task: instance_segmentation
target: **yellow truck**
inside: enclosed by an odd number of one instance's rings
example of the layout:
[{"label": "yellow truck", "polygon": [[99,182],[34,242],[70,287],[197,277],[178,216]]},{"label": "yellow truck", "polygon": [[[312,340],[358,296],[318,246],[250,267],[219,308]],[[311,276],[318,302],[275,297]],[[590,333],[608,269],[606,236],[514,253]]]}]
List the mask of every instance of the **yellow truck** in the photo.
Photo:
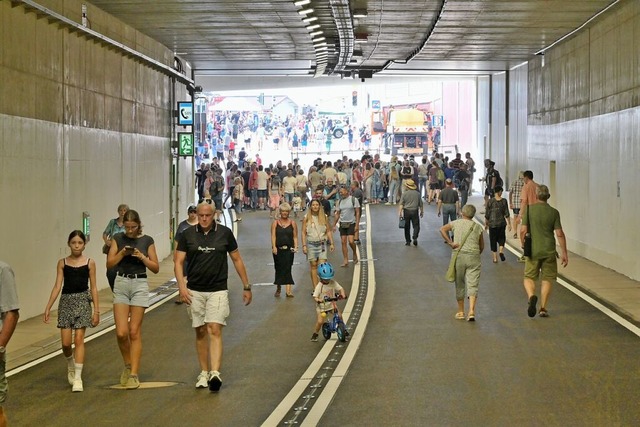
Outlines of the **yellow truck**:
[{"label": "yellow truck", "polygon": [[392,155],[412,154],[417,155],[429,154],[432,148],[429,136],[429,123],[428,119],[423,111],[416,109],[402,109],[389,111],[389,118],[385,135],[385,151],[390,151]]}]

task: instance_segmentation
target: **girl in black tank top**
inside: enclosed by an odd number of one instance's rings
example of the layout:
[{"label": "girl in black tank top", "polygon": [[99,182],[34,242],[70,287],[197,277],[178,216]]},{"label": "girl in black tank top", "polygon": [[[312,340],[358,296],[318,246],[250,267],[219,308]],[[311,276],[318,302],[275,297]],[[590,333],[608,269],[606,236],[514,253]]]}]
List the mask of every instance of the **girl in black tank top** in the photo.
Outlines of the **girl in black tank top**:
[{"label": "girl in black tank top", "polygon": [[[51,307],[61,293],[58,309],[58,327],[61,332],[61,338],[62,350],[67,362],[67,379],[72,388],[72,392],[83,392],[83,386],[81,378],[85,355],[84,342],[85,331],[87,327],[96,327],[99,322],[99,310],[98,295],[96,283],[96,271],[95,262],[82,254],[86,243],[86,237],[80,230],[74,230],[68,238],[68,245],[71,250],[71,255],[58,261],[56,280],[44,313],[44,322],[49,324]],[[75,357],[72,347],[75,343]],[[91,305],[93,301],[93,311]]]}]

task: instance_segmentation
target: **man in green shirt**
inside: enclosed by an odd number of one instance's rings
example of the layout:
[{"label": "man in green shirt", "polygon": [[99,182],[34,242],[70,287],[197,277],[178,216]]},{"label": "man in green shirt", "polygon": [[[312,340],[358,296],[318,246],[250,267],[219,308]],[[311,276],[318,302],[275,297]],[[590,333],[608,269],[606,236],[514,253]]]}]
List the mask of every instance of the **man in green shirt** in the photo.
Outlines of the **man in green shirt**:
[{"label": "man in green shirt", "polygon": [[525,258],[524,287],[528,297],[528,317],[534,317],[537,310],[536,306],[538,298],[535,294],[536,290],[536,282],[540,276],[541,282],[541,305],[539,313],[539,317],[547,317],[548,313],[546,308],[552,284],[557,279],[557,267],[556,236],[561,250],[560,258],[563,268],[568,264],[568,256],[565,237],[561,224],[559,212],[546,203],[550,196],[548,187],[540,184],[536,190],[537,202],[528,206],[524,213],[520,234],[520,239],[523,247],[526,233],[530,230],[532,245],[532,256]]}]

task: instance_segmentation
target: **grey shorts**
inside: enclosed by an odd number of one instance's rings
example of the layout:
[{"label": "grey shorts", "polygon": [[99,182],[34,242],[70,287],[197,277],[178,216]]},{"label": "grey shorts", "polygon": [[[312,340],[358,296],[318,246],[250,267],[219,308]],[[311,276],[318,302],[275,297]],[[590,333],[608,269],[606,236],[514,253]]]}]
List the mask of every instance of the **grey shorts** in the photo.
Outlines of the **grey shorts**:
[{"label": "grey shorts", "polygon": [[149,290],[148,283],[146,278],[128,278],[118,275],[115,280],[113,295],[113,304],[125,304],[130,306],[149,307]]}]

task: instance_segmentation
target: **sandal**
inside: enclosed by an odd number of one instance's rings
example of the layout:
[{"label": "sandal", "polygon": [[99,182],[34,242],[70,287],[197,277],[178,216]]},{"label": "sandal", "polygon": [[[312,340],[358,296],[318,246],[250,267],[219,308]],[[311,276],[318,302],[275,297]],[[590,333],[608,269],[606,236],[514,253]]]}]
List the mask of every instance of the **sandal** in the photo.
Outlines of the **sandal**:
[{"label": "sandal", "polygon": [[289,293],[285,295],[287,296],[285,297],[289,298],[293,298],[294,296],[293,294]]},{"label": "sandal", "polygon": [[463,312],[457,312],[455,316],[455,319],[460,320],[464,320],[465,318],[465,313]]}]

